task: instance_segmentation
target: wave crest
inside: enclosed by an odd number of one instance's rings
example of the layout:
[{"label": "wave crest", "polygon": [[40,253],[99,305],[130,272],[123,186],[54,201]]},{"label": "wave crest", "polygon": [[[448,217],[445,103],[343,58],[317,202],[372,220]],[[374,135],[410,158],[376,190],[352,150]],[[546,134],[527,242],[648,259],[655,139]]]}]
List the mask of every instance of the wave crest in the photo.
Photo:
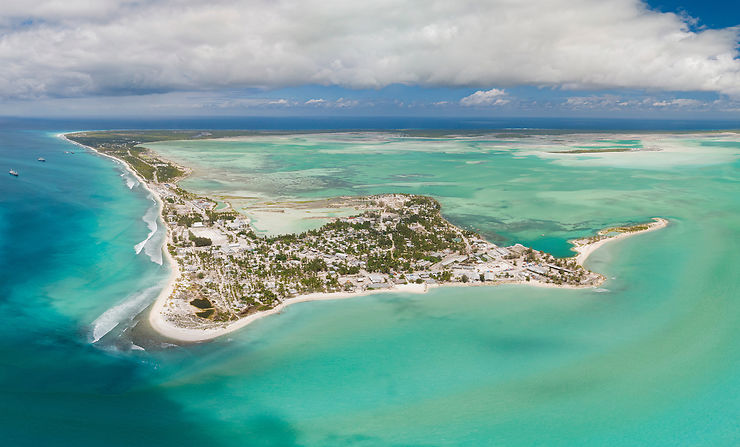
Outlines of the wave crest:
[{"label": "wave crest", "polygon": [[162,287],[158,284],[147,288],[128,297],[122,302],[106,311],[93,321],[90,336],[91,342],[95,343],[124,322],[130,322],[150,304]]},{"label": "wave crest", "polygon": [[164,231],[159,231],[158,218],[159,220],[159,205],[150,195],[153,205],[146,212],[142,218],[150,231],[145,239],[134,246],[135,253],[139,254],[143,251],[153,262],[162,265],[163,261],[161,247],[164,240]]}]

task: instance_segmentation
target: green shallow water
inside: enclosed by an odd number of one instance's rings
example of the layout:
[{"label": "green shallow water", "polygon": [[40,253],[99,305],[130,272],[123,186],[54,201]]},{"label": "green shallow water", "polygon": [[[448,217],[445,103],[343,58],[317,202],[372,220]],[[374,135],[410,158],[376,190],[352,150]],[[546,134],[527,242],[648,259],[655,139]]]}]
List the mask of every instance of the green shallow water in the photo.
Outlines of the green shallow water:
[{"label": "green shallow water", "polygon": [[398,191],[435,195],[443,204],[443,211],[454,223],[475,229],[498,242],[521,242],[565,256],[570,252],[566,241],[610,225],[644,221],[656,215],[669,218],[669,228],[604,246],[587,263],[610,278],[601,290],[557,290],[520,287],[438,289],[423,296],[389,295],[334,302],[300,304],[216,343],[194,349],[208,353],[208,360],[178,373],[169,385],[175,399],[199,414],[212,415],[219,433],[242,433],[259,445],[379,445],[610,445],[736,445],[740,440],[740,342],[740,236],[740,145],[730,137],[674,136],[616,137],[660,152],[554,155],[543,151],[589,143],[591,137],[580,134],[556,144],[543,137],[522,142],[464,138],[433,140],[379,134],[258,137],[243,141],[156,144],[152,147],[167,156],[196,168],[196,174],[182,185],[204,193],[242,192],[267,198],[305,198]]},{"label": "green shallow water", "polygon": [[[684,184],[705,168],[730,164],[738,159],[737,144],[725,137],[709,137],[699,141],[692,136],[646,135],[642,144],[661,150],[635,153],[565,154],[550,153],[601,140],[602,136],[578,135],[550,137],[542,136],[514,141],[474,138],[423,139],[371,133],[367,134],[323,134],[249,138],[239,141],[207,141],[155,143],[148,146],[164,155],[194,168],[195,174],[181,183],[185,187],[205,194],[250,197],[264,201],[327,198],[337,196],[400,192],[432,195],[441,201],[444,214],[456,224],[478,231],[496,243],[523,243],[564,257],[570,254],[568,239],[583,236],[606,226],[644,221],[656,215],[671,217],[687,199],[696,203],[712,201],[704,191],[693,191]],[[321,225],[321,220],[294,219],[293,231]],[[733,173],[718,172],[716,179],[707,173],[703,187],[709,188]],[[281,227],[291,227],[280,221]]]},{"label": "green shallow water", "polygon": [[[145,254],[132,250],[151,231],[142,219],[152,205],[140,186],[129,190],[112,162],[88,153],[62,154],[69,147],[49,135],[5,132],[3,159],[22,170],[20,179],[0,178],[5,195],[0,195],[0,241],[14,250],[0,253],[0,278],[12,287],[0,299],[4,317],[0,332],[0,434],[4,445],[303,446],[734,446],[740,443],[740,224],[740,137],[723,135],[543,135],[511,141],[481,137],[425,139],[389,134],[330,134],[257,137],[242,141],[202,141],[151,145],[155,150],[196,170],[183,186],[206,194],[241,195],[245,204],[259,200],[289,200],[398,191],[429,194],[441,200],[446,217],[502,243],[522,242],[561,255],[569,254],[568,239],[590,234],[604,227],[666,216],[668,228],[605,245],[590,257],[587,265],[609,277],[602,289],[566,290],[520,286],[440,288],[423,295],[384,294],[347,300],[301,303],[211,343],[178,347],[148,340],[147,351],[129,350],[127,322],[167,274]],[[553,155],[548,151],[619,143],[644,148],[646,152]],[[94,334],[109,320],[121,324],[93,345]],[[34,160],[41,154],[49,161],[40,167]],[[317,224],[298,220],[295,227]]]}]

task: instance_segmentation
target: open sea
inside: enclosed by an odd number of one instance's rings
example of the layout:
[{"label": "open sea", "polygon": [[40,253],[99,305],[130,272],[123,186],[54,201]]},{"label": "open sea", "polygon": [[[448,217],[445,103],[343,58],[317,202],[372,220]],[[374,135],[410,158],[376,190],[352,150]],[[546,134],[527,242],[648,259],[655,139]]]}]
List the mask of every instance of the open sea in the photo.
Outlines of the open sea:
[{"label": "open sea", "polygon": [[[4,446],[534,446],[740,446],[740,134],[697,132],[740,127],[740,123],[521,119],[497,120],[330,118],[179,119],[146,121],[4,119],[0,119],[0,398],[0,443]],[[301,303],[210,343],[182,345],[157,338],[141,320],[169,274],[158,249],[164,232],[149,194],[115,162],[58,139],[59,132],[112,128],[266,129],[284,133],[233,140],[152,144],[154,150],[195,170],[181,185],[198,193],[239,196],[247,212],[252,201],[305,199],[392,192],[429,194],[441,201],[445,217],[500,244],[520,243],[567,257],[568,241],[612,225],[643,222],[656,215],[671,220],[667,228],[605,245],[591,256],[586,265],[610,278],[601,288],[584,290],[546,289],[523,286],[439,288],[422,295],[384,294],[347,300]],[[299,216],[290,222],[296,230],[322,224],[322,220]],[[638,148],[638,152],[562,153],[571,150]]]}]

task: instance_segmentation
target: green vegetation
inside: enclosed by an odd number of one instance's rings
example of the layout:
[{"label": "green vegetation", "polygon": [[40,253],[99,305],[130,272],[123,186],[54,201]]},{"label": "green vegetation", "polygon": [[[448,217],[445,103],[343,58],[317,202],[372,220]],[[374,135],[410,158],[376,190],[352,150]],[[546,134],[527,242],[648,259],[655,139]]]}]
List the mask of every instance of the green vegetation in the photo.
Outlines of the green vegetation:
[{"label": "green vegetation", "polygon": [[128,130],[124,131],[98,131],[80,132],[66,135],[67,137],[82,144],[93,147],[107,145],[119,145],[148,143],[162,141],[195,140],[262,134],[259,132],[239,130],[210,130],[206,131],[200,130]]},{"label": "green vegetation", "polygon": [[189,238],[194,244],[197,247],[211,246],[212,244],[212,240],[208,238],[195,236],[192,232],[189,232]]},{"label": "green vegetation", "polygon": [[192,226],[194,222],[198,222],[202,220],[202,216],[198,214],[194,213],[190,213],[186,214],[178,214],[175,220],[177,224],[183,226],[188,227]]},{"label": "green vegetation", "polygon": [[606,234],[612,232],[626,233],[629,232],[644,231],[649,229],[649,224],[638,224],[633,226],[624,226],[605,229],[600,232]]},{"label": "green vegetation", "polygon": [[204,311],[198,312],[195,313],[196,316],[206,319],[213,315],[215,311],[216,310],[212,308]]},{"label": "green vegetation", "polygon": [[91,147],[105,154],[110,155],[125,161],[145,180],[163,182],[172,181],[182,176],[186,173],[175,165],[159,158],[146,148],[138,145],[147,142],[160,141],[164,139],[180,139],[173,136],[186,137],[196,135],[191,131],[180,133],[174,131],[169,133],[143,132],[85,132],[68,134],[67,138],[78,143]]},{"label": "green vegetation", "polygon": [[212,303],[206,298],[197,298],[190,301],[190,304],[200,309],[208,309],[213,307]]},{"label": "green vegetation", "polygon": [[590,243],[598,241],[607,238],[610,234],[615,233],[631,233],[636,232],[645,231],[650,229],[652,224],[643,223],[627,226],[623,226],[607,228],[599,231],[597,235],[586,238],[584,240]]}]

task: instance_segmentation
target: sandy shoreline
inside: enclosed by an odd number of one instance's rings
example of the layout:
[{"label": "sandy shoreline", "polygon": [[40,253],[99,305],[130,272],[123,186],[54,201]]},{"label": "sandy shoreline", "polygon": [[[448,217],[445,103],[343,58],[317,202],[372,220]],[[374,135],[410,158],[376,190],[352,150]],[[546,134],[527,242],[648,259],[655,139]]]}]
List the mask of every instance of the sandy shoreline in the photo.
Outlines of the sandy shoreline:
[{"label": "sandy shoreline", "polygon": [[596,250],[608,242],[618,240],[663,228],[669,224],[667,219],[655,217],[651,219],[654,221],[648,224],[648,228],[643,230],[621,233],[615,236],[605,238],[591,243],[581,244],[582,239],[572,240],[568,242],[573,244],[572,250],[578,253],[575,258],[577,264],[583,266],[588,257]]},{"label": "sandy shoreline", "polygon": [[[151,326],[159,333],[169,338],[185,342],[198,342],[207,341],[231,333],[267,316],[281,313],[289,305],[305,302],[336,300],[376,295],[385,293],[412,294],[423,294],[435,288],[466,287],[495,287],[503,285],[525,285],[534,287],[568,289],[581,289],[585,287],[569,285],[560,285],[535,281],[511,280],[513,281],[500,281],[493,283],[456,283],[428,285],[424,284],[411,284],[397,285],[389,289],[368,290],[357,293],[340,292],[326,293],[314,293],[287,299],[273,309],[256,313],[220,327],[199,329],[179,327],[171,324],[163,318],[159,312],[170,293],[161,295],[162,299],[157,301],[151,311],[149,319]],[[171,292],[171,287],[167,290]]]},{"label": "sandy shoreline", "polygon": [[180,341],[193,342],[206,341],[230,333],[246,326],[255,321],[268,316],[279,313],[289,305],[304,302],[314,301],[337,300],[372,295],[382,293],[425,293],[427,289],[424,284],[408,284],[397,286],[391,289],[372,290],[358,293],[339,292],[331,293],[314,293],[287,299],[272,309],[252,314],[221,327],[200,329],[185,328],[174,326],[163,319],[158,311],[162,306],[164,299],[159,307],[153,307],[150,316],[150,322],[155,329],[163,335]]},{"label": "sandy shoreline", "polygon": [[115,157],[99,152],[95,148],[78,143],[67,138],[65,134],[59,134],[56,136],[83,149],[88,149],[99,155],[111,159],[120,164],[139,181],[142,185],[154,198],[158,206],[159,219],[164,226],[166,233],[166,237],[161,249],[167,262],[170,273],[166,285],[158,295],[154,302],[150,311],[148,320],[151,327],[164,336],[180,340],[178,336],[171,336],[170,333],[177,334],[174,330],[176,327],[169,325],[161,318],[160,312],[166,300],[172,293],[176,282],[180,275],[179,265],[174,259],[166,248],[171,236],[170,228],[161,216],[164,205],[162,199],[156,191],[149,187],[148,183],[126,162]]},{"label": "sandy shoreline", "polygon": [[[252,314],[224,326],[199,329],[179,327],[164,319],[161,312],[167,300],[172,293],[176,282],[180,275],[179,266],[166,248],[171,236],[170,228],[161,216],[164,206],[160,196],[129,164],[124,161],[68,139],[65,134],[57,134],[58,137],[82,148],[89,149],[98,154],[111,159],[125,167],[144,187],[155,199],[159,207],[160,219],[166,229],[166,239],[161,248],[168,263],[171,272],[166,285],[158,295],[149,312],[148,321],[152,328],[164,337],[184,342],[200,342],[210,340],[231,333],[267,316],[279,313],[289,305],[302,302],[344,299],[384,293],[410,293],[419,294],[438,287],[473,286],[492,287],[508,284],[519,284],[540,287],[573,289],[582,287],[532,281],[502,281],[494,283],[482,283],[468,284],[458,283],[427,285],[423,284],[411,284],[397,285],[388,289],[372,290],[356,293],[341,292],[327,293],[314,293],[286,299],[273,309]],[[622,233],[590,243],[581,243],[584,239],[568,241],[575,246],[571,249],[579,254],[574,259],[581,267],[590,254],[607,242],[624,238],[665,227],[668,223],[667,219],[653,218],[653,222],[644,230]]]}]

